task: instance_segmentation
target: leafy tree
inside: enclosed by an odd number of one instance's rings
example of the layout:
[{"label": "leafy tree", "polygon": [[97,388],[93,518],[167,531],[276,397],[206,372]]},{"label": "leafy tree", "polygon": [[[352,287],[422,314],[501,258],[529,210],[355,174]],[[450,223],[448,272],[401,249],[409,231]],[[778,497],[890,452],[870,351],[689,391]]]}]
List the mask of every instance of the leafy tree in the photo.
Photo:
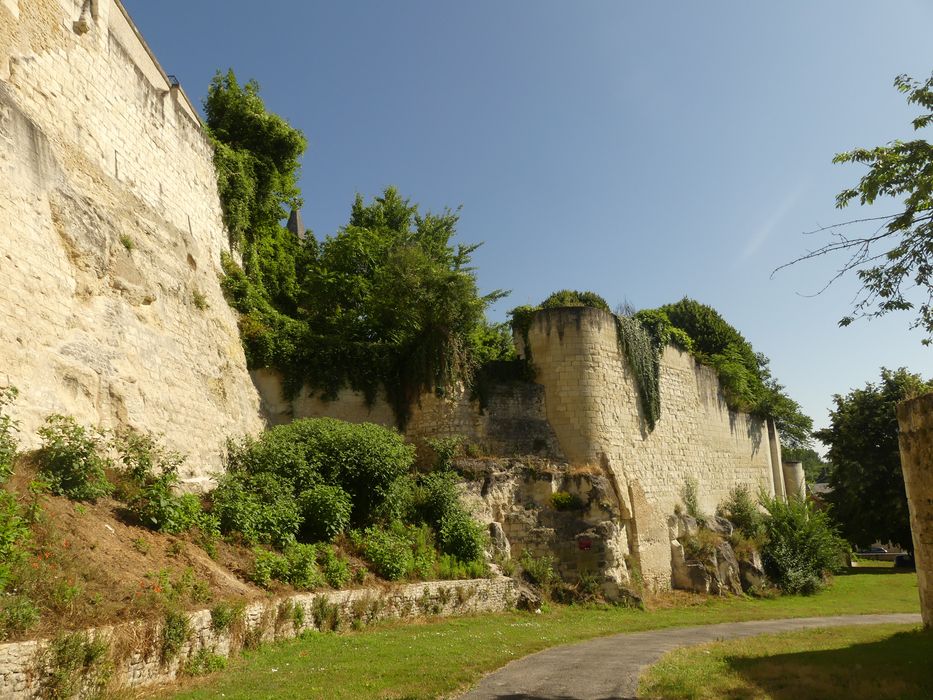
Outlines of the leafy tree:
[{"label": "leafy tree", "polygon": [[299,160],[307,145],[304,135],[265,107],[254,80],[241,86],[232,71],[214,77],[205,102],[208,131],[214,142],[219,191],[232,244],[242,252],[242,268],[229,256],[224,256],[224,289],[231,304],[240,312],[240,329],[250,367],[274,367],[284,372],[288,393],[308,384],[330,398],[345,385],[364,392],[371,400],[383,386],[402,426],[413,402],[424,392],[443,389],[458,381],[468,382],[478,361],[507,357],[510,350],[484,318],[485,307],[505,292],[479,295],[470,259],[478,245],[454,245],[458,212],[424,213],[392,187],[368,204],[357,194],[348,224],[335,235],[319,241],[308,231],[301,237],[281,226],[289,208],[302,204],[298,188]]},{"label": "leafy tree", "polygon": [[901,368],[895,371],[882,368],[880,383],[866,383],[864,388],[854,389],[845,396],[835,395],[830,427],[816,432],[815,436],[829,446],[828,458],[832,465],[829,482],[833,489],[828,498],[845,537],[856,546],[867,546],[877,540],[895,542],[912,551],[912,544],[907,501],[898,448],[898,424],[894,407],[900,401],[933,388],[933,382],[926,382],[918,375]]},{"label": "leafy tree", "polygon": [[207,127],[215,149],[215,166],[225,222],[231,237],[231,244],[241,250],[244,268],[251,281],[279,308],[293,312],[296,306],[302,245],[298,237],[280,224],[291,208],[301,207],[301,197],[297,184],[300,171],[299,160],[308,145],[301,131],[292,127],[281,117],[268,111],[259,93],[259,84],[252,80],[241,86],[231,70],[224,74],[218,73],[212,81],[204,104]]},{"label": "leafy tree", "polygon": [[655,328],[663,325],[658,318],[659,311],[675,329],[679,329],[689,337],[689,343],[678,341],[682,346],[688,346],[700,361],[715,368],[723,385],[727,402],[731,408],[774,418],[783,442],[787,447],[800,448],[808,445],[813,420],[803,414],[799,404],[787,395],[783,386],[771,374],[768,358],[764,354],[755,352],[751,344],[713,308],[685,297],[679,302],[636,314],[636,318],[644,318],[648,327]]},{"label": "leafy tree", "polygon": [[[921,138],[904,142],[897,140],[886,145],[872,148],[857,148],[834,156],[834,163],[855,163],[867,166],[868,170],[855,187],[845,189],[836,196],[836,207],[843,209],[856,199],[862,205],[871,205],[882,198],[900,199],[900,211],[893,214],[859,219],[819,229],[832,232],[833,238],[830,242],[782,266],[778,270],[801,261],[832,254],[846,255],[840,270],[826,286],[847,273],[854,272],[863,284],[854,302],[853,313],[842,318],[838,325],[847,326],[857,317],[879,317],[893,311],[917,310],[911,327],[924,329],[928,337],[921,342],[929,345],[933,339],[933,145]],[[893,81],[896,89],[907,96],[907,102],[921,107],[925,112],[911,121],[917,132],[933,123],[933,77],[921,82],[901,74]],[[867,227],[863,233],[849,234],[851,224]]]}]

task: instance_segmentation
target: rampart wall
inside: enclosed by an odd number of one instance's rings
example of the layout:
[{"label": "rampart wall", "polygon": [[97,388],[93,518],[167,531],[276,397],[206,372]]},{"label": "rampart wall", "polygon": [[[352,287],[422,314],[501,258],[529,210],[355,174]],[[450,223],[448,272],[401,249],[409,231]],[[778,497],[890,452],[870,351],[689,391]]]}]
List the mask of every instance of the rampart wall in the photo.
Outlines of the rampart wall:
[{"label": "rampart wall", "polygon": [[907,494],[923,622],[926,627],[933,628],[933,393],[900,403],[897,409],[901,463]]},{"label": "rampart wall", "polygon": [[218,288],[219,254],[227,245],[209,145],[193,107],[183,91],[167,78],[117,0],[0,0],[0,295],[0,384],[13,384],[22,390],[13,414],[22,421],[22,441],[35,445],[35,430],[49,413],[60,412],[102,427],[126,425],[164,434],[166,444],[190,457],[186,478],[197,480],[218,467],[224,437],[261,429],[257,395],[248,375],[234,317]]},{"label": "rampart wall", "polygon": [[[631,367],[619,349],[613,316],[591,307],[539,311],[527,335],[536,376],[535,383],[516,383],[494,389],[484,410],[464,392],[445,397],[423,396],[405,432],[410,439],[460,434],[488,454],[501,456],[538,454],[568,461],[572,466],[604,469],[612,482],[631,559],[652,588],[671,587],[672,514],[681,501],[688,478],[697,481],[700,508],[710,515],[738,484],[746,484],[754,495],[760,490],[783,497],[785,489],[777,431],[765,421],[728,409],[715,371],[696,362],[692,356],[669,345],[662,356],[660,382],[662,414],[652,432],[646,428]],[[344,391],[333,401],[325,401],[306,390],[293,400],[283,399],[279,375],[263,369],[253,373],[269,422],[280,423],[301,417],[331,416],[356,422],[367,421],[390,426],[395,423],[391,409],[382,399],[368,405],[360,394]]]},{"label": "rampart wall", "polygon": [[642,414],[635,381],[630,365],[619,349],[615,320],[611,314],[594,308],[566,308],[538,312],[528,332],[528,342],[538,381],[544,388],[547,417],[566,456],[572,464],[602,466],[613,476],[628,531],[630,547],[646,582],[657,588],[670,587],[672,537],[668,520],[681,500],[687,478],[697,480],[700,509],[711,515],[736,484],[747,484],[754,495],[761,488],[773,495],[775,485],[768,426],[763,421],[728,409],[715,371],[697,363],[693,357],[669,345],[662,355],[660,379],[661,416],[650,433]]}]

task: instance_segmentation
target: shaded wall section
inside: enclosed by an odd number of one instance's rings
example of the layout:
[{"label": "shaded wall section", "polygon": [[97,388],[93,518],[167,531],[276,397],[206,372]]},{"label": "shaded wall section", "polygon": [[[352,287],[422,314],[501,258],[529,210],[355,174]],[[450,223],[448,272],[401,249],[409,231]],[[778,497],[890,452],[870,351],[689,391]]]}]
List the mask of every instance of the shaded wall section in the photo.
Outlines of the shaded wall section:
[{"label": "shaded wall section", "polygon": [[922,615],[925,627],[933,627],[933,393],[903,402],[897,408],[901,462],[907,493]]}]

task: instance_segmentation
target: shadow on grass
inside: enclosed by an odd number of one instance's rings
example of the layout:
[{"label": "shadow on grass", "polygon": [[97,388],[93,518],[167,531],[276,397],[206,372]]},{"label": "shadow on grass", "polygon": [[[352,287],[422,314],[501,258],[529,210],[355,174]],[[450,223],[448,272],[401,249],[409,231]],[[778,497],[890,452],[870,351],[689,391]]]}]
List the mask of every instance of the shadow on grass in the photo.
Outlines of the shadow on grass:
[{"label": "shadow on grass", "polygon": [[[726,661],[737,674],[775,700],[803,700],[809,698],[900,698],[933,699],[933,673],[930,668],[933,657],[933,631],[917,630],[895,634],[882,641],[852,645],[841,649],[802,652],[753,657],[726,657]],[[747,697],[746,693],[726,694],[721,697],[731,700]]]},{"label": "shadow on grass", "polygon": [[841,570],[834,575],[837,576],[875,575],[916,575],[916,570],[912,568],[874,567],[854,567]]}]

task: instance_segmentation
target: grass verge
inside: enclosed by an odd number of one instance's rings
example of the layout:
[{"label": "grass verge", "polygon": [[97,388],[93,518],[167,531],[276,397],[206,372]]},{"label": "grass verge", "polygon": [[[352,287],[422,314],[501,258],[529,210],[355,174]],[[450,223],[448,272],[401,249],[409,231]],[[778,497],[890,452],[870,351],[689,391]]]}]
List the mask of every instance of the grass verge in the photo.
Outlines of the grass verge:
[{"label": "grass verge", "polygon": [[727,698],[769,698],[774,700],[877,698],[933,698],[933,675],[930,671],[930,660],[933,656],[933,632],[924,632],[917,626],[893,625],[872,625],[807,630],[707,644],[671,652],[649,670],[639,686],[639,697],[700,700]]},{"label": "grass verge", "polygon": [[670,606],[647,612],[623,608],[556,607],[542,614],[511,613],[467,617],[428,622],[384,625],[359,633],[309,635],[302,639],[263,647],[233,662],[227,672],[162,691],[161,697],[194,698],[434,698],[448,696],[473,684],[482,676],[512,660],[552,646],[610,634],[660,628],[759,619],[890,612],[918,612],[917,575],[889,569],[855,570],[837,577],[830,588],[812,596],[768,599],[676,597]]}]

